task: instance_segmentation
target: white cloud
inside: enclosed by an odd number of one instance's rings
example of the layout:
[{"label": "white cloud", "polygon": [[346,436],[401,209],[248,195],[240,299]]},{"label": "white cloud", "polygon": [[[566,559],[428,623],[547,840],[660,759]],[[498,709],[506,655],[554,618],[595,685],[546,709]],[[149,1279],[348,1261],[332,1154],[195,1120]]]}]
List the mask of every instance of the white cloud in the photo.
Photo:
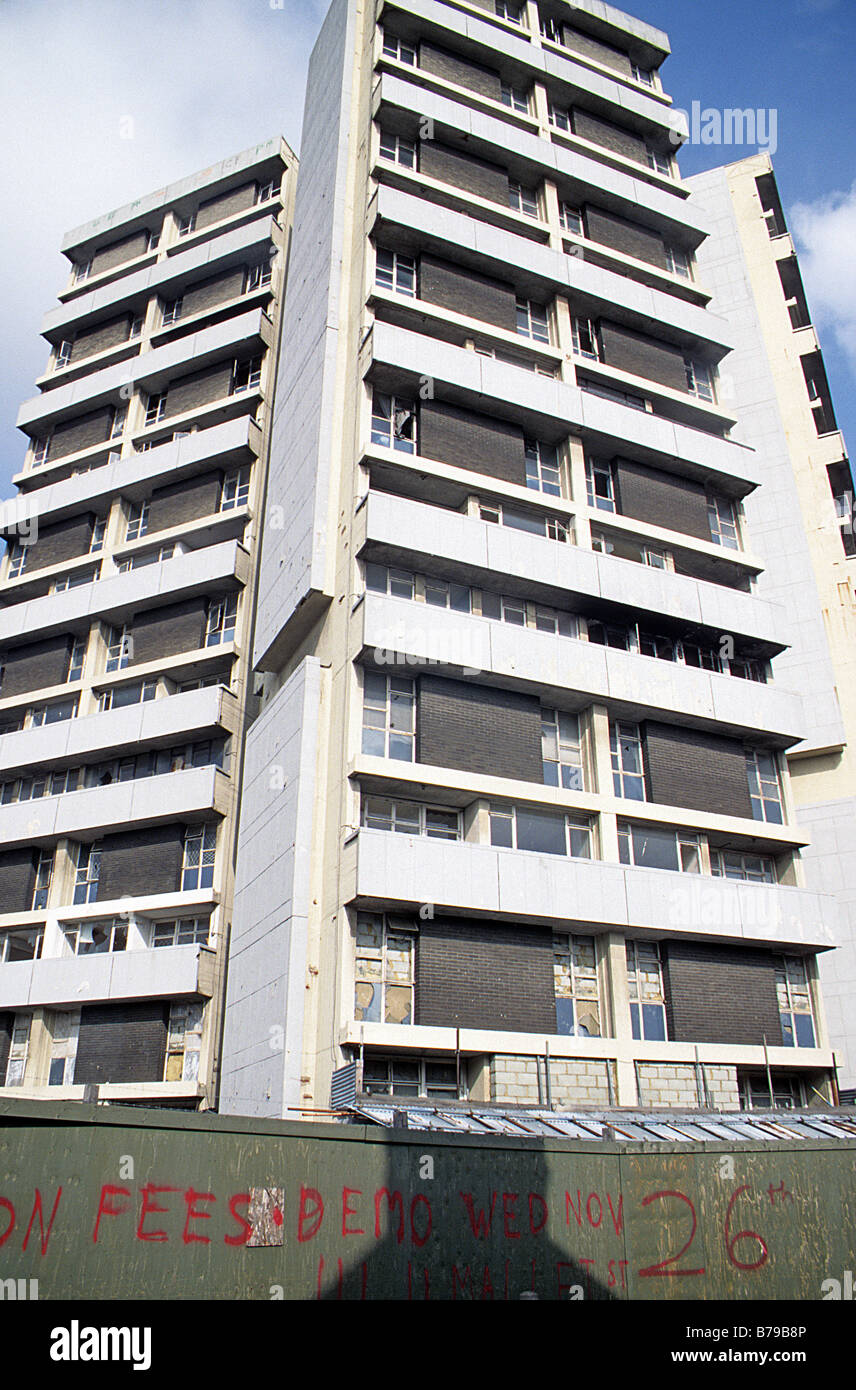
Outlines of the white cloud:
[{"label": "white cloud", "polygon": [[800,246],[800,263],[812,312],[818,325],[831,327],[856,377],[856,183],[846,192],[836,192],[811,204],[794,205],[790,219]]},{"label": "white cloud", "polygon": [[0,299],[0,397],[4,478],[0,492],[8,494],[8,477],[21,466],[24,439],[13,429],[18,402],[36,393],[33,382],[45,367],[48,346],[38,336],[39,323],[66,279],[68,264],[57,252],[63,233],[77,225],[278,133],[298,147],[308,57],[326,7],[326,0],[284,0],[280,9],[267,0],[74,0],[55,0],[50,5],[4,0],[1,19],[5,57],[0,109],[0,184],[4,191],[4,214],[0,222],[0,261],[5,289]]}]

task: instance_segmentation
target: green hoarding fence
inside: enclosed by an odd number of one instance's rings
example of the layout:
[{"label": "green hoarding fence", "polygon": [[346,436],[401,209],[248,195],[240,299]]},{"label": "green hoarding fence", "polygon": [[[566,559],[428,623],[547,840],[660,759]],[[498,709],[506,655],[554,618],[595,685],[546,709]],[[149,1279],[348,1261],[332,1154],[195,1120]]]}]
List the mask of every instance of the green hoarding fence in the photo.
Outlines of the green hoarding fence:
[{"label": "green hoarding fence", "polygon": [[0,1101],[0,1295],[24,1297],[35,1279],[39,1299],[516,1300],[534,1294],[541,1300],[829,1299],[854,1268],[856,1140],[657,1144],[450,1135],[356,1125],[290,1123],[111,1106]]}]

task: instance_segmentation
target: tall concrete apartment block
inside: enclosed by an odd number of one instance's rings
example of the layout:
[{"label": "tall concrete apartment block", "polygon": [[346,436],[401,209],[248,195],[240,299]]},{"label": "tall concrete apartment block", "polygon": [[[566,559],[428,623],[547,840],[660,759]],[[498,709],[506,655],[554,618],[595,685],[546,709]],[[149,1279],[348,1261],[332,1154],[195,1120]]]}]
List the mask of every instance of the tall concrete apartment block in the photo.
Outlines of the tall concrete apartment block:
[{"label": "tall concrete apartment block", "polygon": [[296,165],[291,151],[277,138],[76,229],[62,244],[72,275],[43,324],[51,360],[17,419],[29,442],[16,496],[1,507],[8,552],[3,561],[0,624],[0,1094],[115,1100],[203,1107],[215,1105],[243,735],[253,702],[250,636],[283,276]]},{"label": "tall concrete apartment block", "polygon": [[842,911],[836,950],[823,958],[821,974],[831,1040],[841,1055],[840,1083],[856,1087],[856,544],[854,533],[853,480],[844,440],[838,429],[818,335],[812,321],[800,271],[769,156],[756,156],[690,180],[694,202],[709,222],[712,234],[699,253],[703,278],[715,294],[714,305],[727,318],[735,337],[736,352],[728,365],[742,439],[755,449],[765,484],[746,500],[746,517],[765,565],[757,591],[787,607],[791,646],[776,663],[781,680],[802,693],[802,740],[787,752],[797,821],[812,839],[803,856],[807,884],[838,896]]},{"label": "tall concrete apartment block", "polygon": [[786,753],[807,738],[807,710],[781,664],[793,630],[788,612],[760,589],[764,565],[748,518],[766,463],[743,439],[716,382],[733,338],[696,263],[708,226],[679,177],[659,69],[669,50],[665,34],[598,1],[334,0],[311,59],[285,316],[289,341],[276,392],[254,658],[265,677],[261,711],[248,732],[225,1021],[221,1108],[256,1115],[312,1115],[343,1095],[579,1105],[817,1104],[832,1094],[834,1065],[818,987],[817,959],[838,931],[835,900],[806,886]]}]

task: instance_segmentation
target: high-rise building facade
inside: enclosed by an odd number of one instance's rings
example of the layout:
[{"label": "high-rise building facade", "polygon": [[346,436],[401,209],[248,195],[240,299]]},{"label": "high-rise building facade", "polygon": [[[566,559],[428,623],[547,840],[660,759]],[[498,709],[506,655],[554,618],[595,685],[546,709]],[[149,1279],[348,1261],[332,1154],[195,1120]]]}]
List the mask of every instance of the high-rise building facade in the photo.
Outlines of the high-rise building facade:
[{"label": "high-rise building facade", "polygon": [[769,156],[758,155],[689,180],[694,202],[711,225],[711,234],[699,252],[701,272],[735,335],[735,353],[728,363],[731,401],[740,421],[741,437],[755,449],[764,484],[746,500],[747,520],[765,566],[757,591],[784,606],[790,623],[789,646],[776,663],[781,679],[801,694],[803,739],[787,752],[797,820],[811,840],[803,855],[806,883],[838,897],[841,911],[836,950],[822,957],[821,977],[831,1041],[840,1056],[840,1082],[848,1088],[856,1087],[856,535],[854,531],[853,480],[845,443],[839,430],[819,340]]},{"label": "high-rise building facade", "polygon": [[103,1099],[203,1107],[215,1105],[243,735],[253,702],[250,638],[284,267],[297,162],[278,137],[77,229],[63,241],[71,278],[43,323],[51,360],[17,420],[29,441],[16,496],[2,504],[5,537],[0,625],[0,1093],[77,1099],[97,1093]]},{"label": "high-rise building facade", "polygon": [[659,70],[670,49],[665,34],[596,0],[405,0],[367,5],[333,0],[310,65],[285,318],[288,340],[277,388],[253,656],[263,676],[262,707],[248,733],[226,1003],[221,1109],[257,1115],[313,1115],[343,1093],[565,1105],[742,1106],[828,1102],[835,1072],[818,985],[817,959],[835,940],[837,904],[806,885],[787,752],[807,737],[804,702],[778,671],[791,634],[786,610],[765,596],[749,506],[765,475],[717,381],[733,340],[697,264],[707,225],[680,178]]}]

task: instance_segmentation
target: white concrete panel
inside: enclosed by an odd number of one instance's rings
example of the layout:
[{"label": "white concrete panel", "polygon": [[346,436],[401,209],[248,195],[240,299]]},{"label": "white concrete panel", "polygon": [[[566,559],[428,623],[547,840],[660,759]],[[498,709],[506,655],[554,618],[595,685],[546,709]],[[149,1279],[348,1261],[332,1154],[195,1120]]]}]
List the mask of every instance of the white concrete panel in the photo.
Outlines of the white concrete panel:
[{"label": "white concrete panel", "polygon": [[181,997],[200,994],[200,956],[212,954],[198,944],[153,949],[11,963],[0,966],[0,1008],[65,1007],[132,999]]},{"label": "white concrete panel", "polygon": [[200,814],[215,809],[225,811],[223,799],[229,779],[215,767],[184,770],[131,782],[117,783],[0,807],[0,842],[7,845],[50,841],[57,837],[85,834],[89,837],[127,825],[143,823],[151,824]]}]

